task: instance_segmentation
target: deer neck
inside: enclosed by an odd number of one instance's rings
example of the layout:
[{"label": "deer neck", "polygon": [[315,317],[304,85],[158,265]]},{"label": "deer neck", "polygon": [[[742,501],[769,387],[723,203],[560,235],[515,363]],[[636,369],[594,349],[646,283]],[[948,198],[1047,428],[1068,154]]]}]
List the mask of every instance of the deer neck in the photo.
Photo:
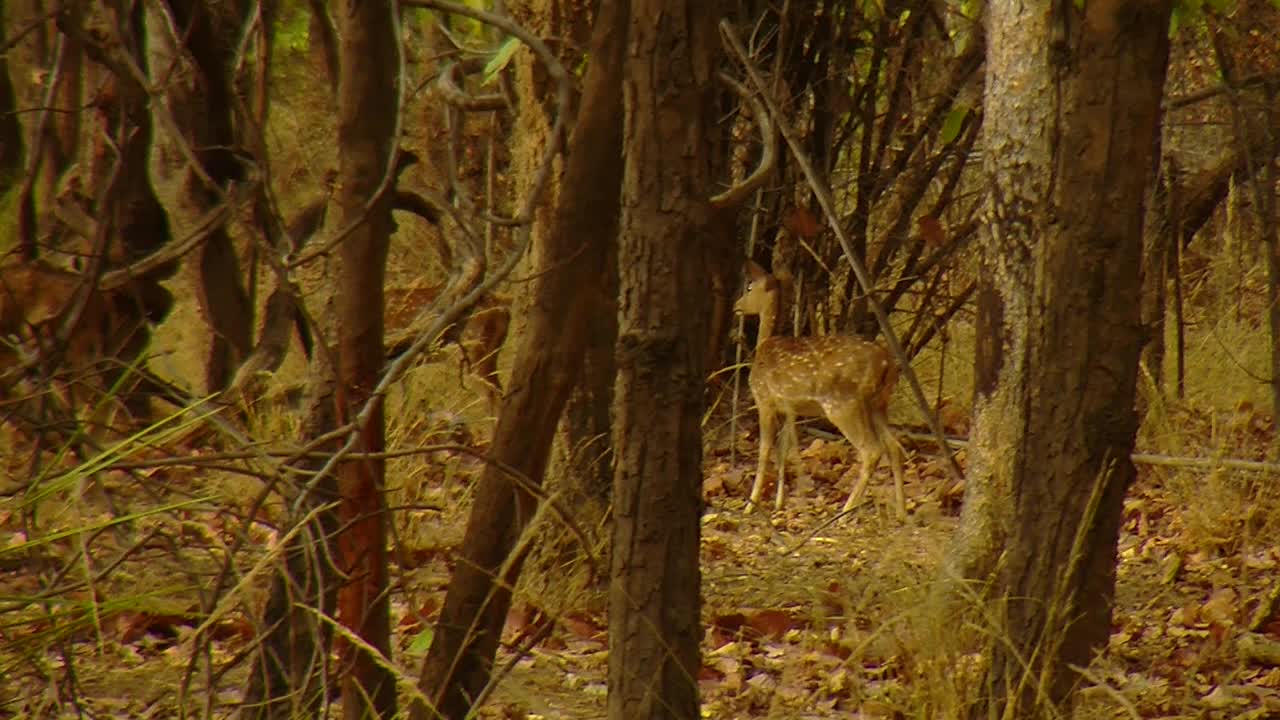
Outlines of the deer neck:
[{"label": "deer neck", "polygon": [[761,310],[759,317],[759,324],[757,340],[757,348],[774,334],[780,302],[780,296],[774,292]]}]

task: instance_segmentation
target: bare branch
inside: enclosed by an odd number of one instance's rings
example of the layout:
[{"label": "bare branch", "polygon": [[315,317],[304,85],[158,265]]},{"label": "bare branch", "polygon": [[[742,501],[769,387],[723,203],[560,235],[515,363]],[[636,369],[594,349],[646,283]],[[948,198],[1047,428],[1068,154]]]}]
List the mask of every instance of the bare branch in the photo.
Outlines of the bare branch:
[{"label": "bare branch", "polygon": [[188,236],[180,241],[168,243],[145,257],[125,267],[109,271],[103,274],[99,286],[104,290],[113,290],[139,277],[145,276],[159,267],[178,259],[199,245],[215,230],[227,221],[234,210],[251,197],[252,184],[241,189],[232,189],[221,203],[203,215]]},{"label": "bare branch", "polygon": [[455,77],[461,74],[461,66],[454,62],[448,62],[440,72],[435,86],[441,97],[452,106],[463,111],[487,111],[504,110],[509,107],[506,97],[500,93],[494,93],[482,95],[471,95],[467,93],[458,86]]},{"label": "bare branch", "polygon": [[744,85],[725,73],[718,73],[718,78],[736,92],[743,100],[751,106],[753,118],[759,130],[761,141],[763,147],[759,163],[753,172],[741,182],[710,198],[710,204],[718,210],[738,205],[765,183],[769,174],[776,166],[776,135],[768,113],[758,98]]},{"label": "bare branch", "polygon": [[400,0],[401,7],[417,7],[440,10],[448,13],[462,15],[495,27],[523,42],[542,62],[550,79],[557,85],[556,97],[555,120],[550,132],[550,144],[541,164],[537,168],[524,203],[515,217],[505,221],[500,218],[485,218],[490,222],[501,224],[524,225],[532,221],[533,211],[540,201],[552,170],[552,159],[562,151],[566,131],[566,118],[570,105],[571,85],[569,75],[560,62],[541,39],[509,18],[501,15],[442,0]]}]

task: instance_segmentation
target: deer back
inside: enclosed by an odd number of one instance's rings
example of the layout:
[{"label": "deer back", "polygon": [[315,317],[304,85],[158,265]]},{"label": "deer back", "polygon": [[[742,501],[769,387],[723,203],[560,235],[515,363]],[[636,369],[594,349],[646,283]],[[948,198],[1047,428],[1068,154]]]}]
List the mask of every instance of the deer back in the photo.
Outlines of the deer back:
[{"label": "deer back", "polygon": [[885,407],[897,378],[897,370],[887,351],[880,344],[846,336],[831,335],[794,338],[776,337],[766,339],[759,344],[753,364],[750,380],[753,393],[781,409],[789,409],[800,415],[821,415],[823,403],[865,402],[874,407]]}]

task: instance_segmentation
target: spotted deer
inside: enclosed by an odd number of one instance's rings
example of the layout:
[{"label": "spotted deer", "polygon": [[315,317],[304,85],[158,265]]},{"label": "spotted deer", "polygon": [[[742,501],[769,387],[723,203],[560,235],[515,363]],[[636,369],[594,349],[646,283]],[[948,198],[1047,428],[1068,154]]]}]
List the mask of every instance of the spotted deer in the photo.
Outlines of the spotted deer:
[{"label": "spotted deer", "polygon": [[871,476],[883,456],[887,453],[895,482],[895,509],[900,518],[906,515],[903,481],[903,451],[887,423],[887,406],[898,377],[898,369],[888,351],[877,343],[840,335],[793,337],[774,337],[780,299],[779,282],[753,262],[748,264],[749,286],[734,306],[738,314],[759,316],[758,339],[748,381],[759,412],[760,446],[757,471],[749,500],[748,512],[759,505],[764,487],[767,463],[776,443],[778,414],[784,416],[783,437],[778,444],[778,476],[775,507],[781,510],[785,496],[785,464],[789,445],[795,445],[795,417],[827,417],[859,452],[860,476],[841,511],[849,511],[861,501]]},{"label": "spotted deer", "polygon": [[5,258],[0,264],[0,422],[41,412],[26,407],[29,400],[46,391],[57,395],[71,415],[97,408],[97,417],[89,418],[95,426],[106,422],[118,406],[140,414],[147,405],[132,393],[139,380],[127,369],[138,362],[149,336],[148,324],[162,319],[172,305],[172,296],[161,285],[145,280],[131,280],[109,290],[89,284],[85,275],[40,261],[26,262]]}]

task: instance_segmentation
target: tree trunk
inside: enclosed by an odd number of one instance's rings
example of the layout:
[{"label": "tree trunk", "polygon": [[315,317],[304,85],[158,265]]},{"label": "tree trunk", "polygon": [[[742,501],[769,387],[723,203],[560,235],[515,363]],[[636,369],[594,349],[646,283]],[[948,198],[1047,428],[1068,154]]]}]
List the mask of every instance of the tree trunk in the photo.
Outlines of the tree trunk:
[{"label": "tree trunk", "polygon": [[575,518],[586,527],[598,527],[608,511],[611,496],[612,468],[611,408],[613,403],[616,368],[614,355],[617,333],[616,303],[618,286],[616,248],[610,248],[608,264],[601,279],[601,293],[591,301],[595,305],[585,350],[585,359],[579,381],[569,399],[561,424],[553,475],[559,479],[561,492],[576,511]]},{"label": "tree trunk", "polygon": [[[231,63],[245,16],[243,2],[208,4],[186,0],[169,0],[168,4],[146,3],[147,53],[152,80],[166,92],[152,103],[153,136],[150,169],[152,185],[166,210],[175,235],[185,238],[218,202],[218,191],[241,176],[241,167],[231,151],[235,144],[232,115]],[[233,244],[224,226],[210,232],[198,252],[193,281],[201,309],[212,333],[205,368],[205,388],[211,392],[225,388],[252,345],[253,314]],[[201,168],[192,168],[182,146],[184,139]]]},{"label": "tree trunk", "polygon": [[[22,130],[17,111],[17,98],[9,70],[8,53],[0,54],[0,192],[7,193],[18,175],[23,159],[23,147]],[[0,37],[8,37],[6,29],[5,3],[0,0]]]},{"label": "tree trunk", "polygon": [[[523,557],[508,559],[536,510],[536,500],[521,484],[542,482],[557,421],[582,367],[583,349],[608,248],[615,234],[622,156],[610,150],[621,147],[622,100],[620,91],[626,0],[605,0],[598,11],[575,131],[570,143],[561,194],[548,233],[535,247],[535,286],[528,324],[517,352],[509,387],[501,407],[491,449],[492,460],[482,472],[459,557],[419,684],[439,715],[450,720],[467,717],[473,701],[489,681],[492,664]],[[413,718],[434,717],[426,707],[416,703]],[[508,468],[521,476],[517,484]]]},{"label": "tree trunk", "polygon": [[[42,153],[36,184],[37,202],[44,208],[52,207],[58,194],[60,178],[75,162],[81,135],[80,125],[84,66],[84,49],[77,33],[59,33],[53,68],[48,81],[55,84],[42,135],[37,141],[38,152]],[[65,12],[62,22],[78,30],[84,21],[85,7],[73,4]]]},{"label": "tree trunk", "polygon": [[[109,197],[107,206],[93,209],[99,221],[111,223],[112,237],[105,268],[121,268],[167,244],[172,237],[168,217],[148,180],[148,157],[154,132],[148,108],[150,101],[145,88],[134,77],[110,72],[99,87],[96,111],[85,124],[95,139],[82,162],[89,187],[98,188],[105,182],[118,149],[120,166],[116,192]],[[160,304],[157,300],[173,300],[161,282],[174,274],[177,264],[168,262],[130,284],[128,302],[118,303],[119,325],[133,329],[126,341],[121,343],[117,356],[120,368],[107,373],[109,385],[141,359],[151,343],[150,324],[159,323],[167,316],[171,302]],[[146,67],[143,45],[144,17],[141,6],[124,7],[129,3],[112,2],[107,13],[122,35],[119,46],[100,47],[91,43],[86,46],[87,57],[102,66],[119,68],[127,61]],[[134,418],[144,420],[150,416],[150,400],[145,392],[131,392],[136,383],[130,382],[121,388],[122,399]],[[114,151],[107,146],[106,138],[115,138],[118,145]]]},{"label": "tree trunk", "polygon": [[1135,474],[1130,459],[1137,425],[1134,397],[1142,334],[1139,312],[1144,192],[1157,156],[1160,102],[1168,50],[1168,3],[1149,1],[1136,3],[993,4],[990,8],[984,131],[990,226],[984,241],[978,323],[975,412],[968,487],[954,568],[973,580],[994,578],[992,590],[1004,627],[996,631],[985,691],[972,716],[1039,717],[1067,700],[1079,677],[1069,666],[1085,666],[1108,637],[1115,578],[1116,545],[1124,495]]},{"label": "tree trunk", "polygon": [[700,664],[700,582],[699,551],[702,474],[701,420],[704,407],[706,335],[710,308],[709,258],[719,244],[707,240],[713,214],[708,202],[714,183],[711,147],[715,147],[715,73],[717,3],[700,0],[632,0],[626,67],[625,158],[619,256],[620,280],[615,429],[614,525],[610,591],[609,718],[699,718],[697,676]]},{"label": "tree trunk", "polygon": [[[321,479],[318,487],[299,502],[299,514],[292,519],[296,523],[316,511],[306,530],[294,535],[283,551],[283,563],[276,569],[263,613],[259,648],[252,664],[240,716],[241,720],[284,720],[315,716],[325,699],[327,680],[324,676],[333,628],[320,617],[333,617],[339,579],[330,559],[338,556],[332,541],[341,528],[337,512],[323,508],[339,499],[337,484],[332,475]],[[328,352],[315,352],[309,370],[309,408],[301,434],[310,441],[328,434],[336,427],[333,367],[327,362]],[[297,460],[294,466],[310,473],[322,469],[323,460],[313,456]],[[304,443],[318,452],[337,450],[335,441],[322,446]]]},{"label": "tree trunk", "polygon": [[1150,199],[1144,226],[1144,245],[1147,250],[1144,281],[1143,318],[1149,341],[1144,351],[1143,361],[1153,376],[1157,388],[1163,389],[1163,367],[1166,350],[1164,341],[1166,308],[1169,297],[1166,291],[1169,280],[1177,281],[1179,249],[1187,246],[1208,221],[1227,195],[1232,177],[1238,173],[1250,173],[1250,159],[1254,160],[1254,168],[1266,168],[1268,159],[1274,160],[1276,147],[1268,151],[1266,132],[1251,133],[1245,140],[1225,147],[1220,155],[1196,174],[1185,176],[1181,169],[1186,165],[1168,156],[1162,167],[1158,186]]},{"label": "tree trunk", "polygon": [[1148,196],[1144,224],[1144,271],[1141,318],[1146,336],[1140,363],[1149,374],[1153,391],[1163,393],[1164,369],[1166,354],[1165,332],[1166,326],[1167,290],[1171,273],[1179,272],[1177,266],[1171,260],[1176,257],[1176,229],[1179,224],[1174,218],[1180,211],[1177,202],[1181,180],[1175,167],[1168,165],[1162,167]]},{"label": "tree trunk", "polygon": [[[341,244],[336,310],[338,318],[338,414],[340,423],[354,422],[378,381],[384,361],[383,292],[387,256],[393,227],[391,216],[392,193],[385,193],[370,205],[392,158],[396,115],[399,111],[398,6],[390,0],[343,0],[337,12],[341,26],[338,109],[339,190],[336,198],[341,228],[362,221]],[[390,657],[390,635],[385,492],[385,461],[377,458],[344,462],[338,467],[339,513],[344,529],[338,537],[339,561],[347,582],[339,590],[339,616],[343,624],[379,653]],[[397,704],[395,678],[389,670],[368,652],[349,643],[343,643],[343,705],[346,719],[394,716]],[[358,452],[376,454],[385,451],[385,425],[381,398],[374,398],[374,409],[359,432]]]},{"label": "tree trunk", "polygon": [[[616,244],[609,244],[596,294],[585,302],[594,307],[586,334],[583,365],[560,419],[546,474],[548,494],[555,494],[585,537],[566,530],[561,523],[546,524],[537,538],[525,574],[526,586],[546,611],[553,613],[571,608],[556,605],[558,599],[579,599],[585,586],[589,606],[603,600],[607,579],[606,568],[590,568],[583,559],[608,543],[607,520],[612,479],[610,418],[615,372],[613,357],[617,322]],[[549,100],[547,75],[536,58],[517,56],[514,75],[521,101],[514,127],[513,162],[530,180],[548,142],[556,110]],[[559,57],[568,67],[576,63],[575,51],[590,43],[591,19],[588,13],[577,11],[572,0],[508,0],[507,8],[516,18],[528,18],[526,26],[541,37],[565,38]],[[535,214],[535,238],[546,234],[550,228],[550,212]],[[558,182],[548,190],[553,197],[571,189]],[[621,115],[617,119],[620,140]]]}]

